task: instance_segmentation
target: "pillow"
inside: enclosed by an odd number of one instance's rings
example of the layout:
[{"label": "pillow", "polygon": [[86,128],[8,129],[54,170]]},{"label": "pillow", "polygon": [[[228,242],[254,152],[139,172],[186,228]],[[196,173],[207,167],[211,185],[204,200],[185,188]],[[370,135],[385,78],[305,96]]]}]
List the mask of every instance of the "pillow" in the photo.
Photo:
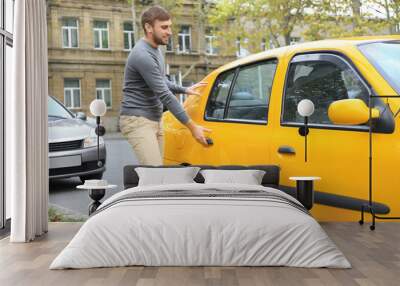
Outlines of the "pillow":
[{"label": "pillow", "polygon": [[191,183],[195,183],[194,179],[201,168],[197,167],[161,168],[154,168],[138,167],[134,169],[138,175],[139,179],[138,186],[153,185],[176,184]]},{"label": "pillow", "polygon": [[207,170],[203,170],[200,172],[204,178],[206,183],[229,183],[244,184],[257,185],[261,185],[262,180],[266,172],[261,170],[229,170],[209,169]]}]

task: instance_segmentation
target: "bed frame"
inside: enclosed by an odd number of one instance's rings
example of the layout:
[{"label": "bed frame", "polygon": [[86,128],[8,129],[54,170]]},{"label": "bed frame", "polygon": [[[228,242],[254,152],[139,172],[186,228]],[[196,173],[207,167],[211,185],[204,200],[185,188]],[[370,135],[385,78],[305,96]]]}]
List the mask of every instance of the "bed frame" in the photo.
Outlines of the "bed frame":
[{"label": "bed frame", "polygon": [[[262,185],[268,187],[279,188],[279,179],[280,167],[276,165],[252,165],[250,166],[234,165],[214,166],[208,165],[189,165],[192,167],[200,167],[201,170],[208,169],[233,170],[244,170],[251,169],[262,170],[267,171],[262,180]],[[135,187],[138,185],[139,178],[135,170],[136,167],[165,168],[181,168],[187,166],[177,165],[149,166],[150,165],[126,165],[124,168],[123,183],[124,181],[124,189]],[[204,178],[199,172],[194,179],[196,183],[204,183]]]}]

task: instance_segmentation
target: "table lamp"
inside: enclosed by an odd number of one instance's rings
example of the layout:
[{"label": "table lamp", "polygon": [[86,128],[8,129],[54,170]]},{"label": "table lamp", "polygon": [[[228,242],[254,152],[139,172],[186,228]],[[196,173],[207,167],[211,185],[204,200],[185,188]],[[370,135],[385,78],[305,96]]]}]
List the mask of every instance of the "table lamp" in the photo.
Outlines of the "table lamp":
[{"label": "table lamp", "polygon": [[98,167],[102,167],[103,163],[100,159],[99,142],[99,136],[103,136],[105,133],[105,128],[100,123],[100,117],[105,115],[107,109],[104,100],[100,99],[96,99],[91,102],[90,107],[90,111],[92,115],[96,117],[96,127],[95,132],[97,136],[97,163]]},{"label": "table lamp", "polygon": [[299,129],[299,133],[300,135],[305,137],[305,162],[307,162],[307,136],[309,132],[308,125],[308,117],[312,115],[314,112],[314,105],[312,101],[308,99],[303,99],[298,103],[297,108],[298,113],[303,117],[304,117],[304,126],[300,127]]}]

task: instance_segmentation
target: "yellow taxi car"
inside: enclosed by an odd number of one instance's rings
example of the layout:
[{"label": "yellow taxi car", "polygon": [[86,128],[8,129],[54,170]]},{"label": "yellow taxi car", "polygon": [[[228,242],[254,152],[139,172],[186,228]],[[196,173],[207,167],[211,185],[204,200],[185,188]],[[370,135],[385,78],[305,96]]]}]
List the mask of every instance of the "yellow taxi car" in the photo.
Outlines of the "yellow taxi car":
[{"label": "yellow taxi car", "polygon": [[[213,130],[208,136],[214,143],[207,148],[195,142],[188,130],[168,112],[164,114],[165,141],[164,164],[208,164],[215,165],[238,164],[246,165],[259,164],[275,164],[281,166],[280,185],[293,188],[296,184],[288,178],[294,176],[317,176],[322,179],[315,182],[315,204],[311,212],[319,221],[346,221],[359,219],[361,205],[368,202],[369,186],[369,124],[368,115],[363,121],[359,121],[359,113],[350,110],[353,104],[335,111],[340,114],[327,115],[331,104],[340,100],[355,99],[368,105],[369,95],[400,95],[400,36],[381,36],[318,41],[275,49],[246,57],[223,66],[212,72],[201,81],[207,85],[199,85],[200,96],[191,96],[185,102],[185,109],[195,122]],[[378,109],[380,114],[373,124],[373,171],[372,181],[374,210],[379,214],[400,215],[400,117],[400,98],[375,98],[372,102],[374,110]],[[304,119],[297,111],[297,104],[305,98],[314,102],[315,110],[308,120],[309,132],[307,138],[308,161],[304,160],[305,147],[304,138],[299,135],[299,127],[303,125]],[[344,121],[332,122],[331,117],[339,118],[344,112],[348,122],[359,122],[351,126]]]}]

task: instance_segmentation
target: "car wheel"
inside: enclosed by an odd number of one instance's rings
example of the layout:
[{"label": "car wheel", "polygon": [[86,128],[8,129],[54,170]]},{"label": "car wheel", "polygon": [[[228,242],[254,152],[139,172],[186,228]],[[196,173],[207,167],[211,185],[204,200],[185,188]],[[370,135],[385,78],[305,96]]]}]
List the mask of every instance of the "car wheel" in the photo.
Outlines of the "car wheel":
[{"label": "car wheel", "polygon": [[81,182],[84,184],[85,180],[89,180],[98,179],[98,180],[102,179],[103,175],[103,173],[96,173],[96,174],[81,176],[80,177]]}]

